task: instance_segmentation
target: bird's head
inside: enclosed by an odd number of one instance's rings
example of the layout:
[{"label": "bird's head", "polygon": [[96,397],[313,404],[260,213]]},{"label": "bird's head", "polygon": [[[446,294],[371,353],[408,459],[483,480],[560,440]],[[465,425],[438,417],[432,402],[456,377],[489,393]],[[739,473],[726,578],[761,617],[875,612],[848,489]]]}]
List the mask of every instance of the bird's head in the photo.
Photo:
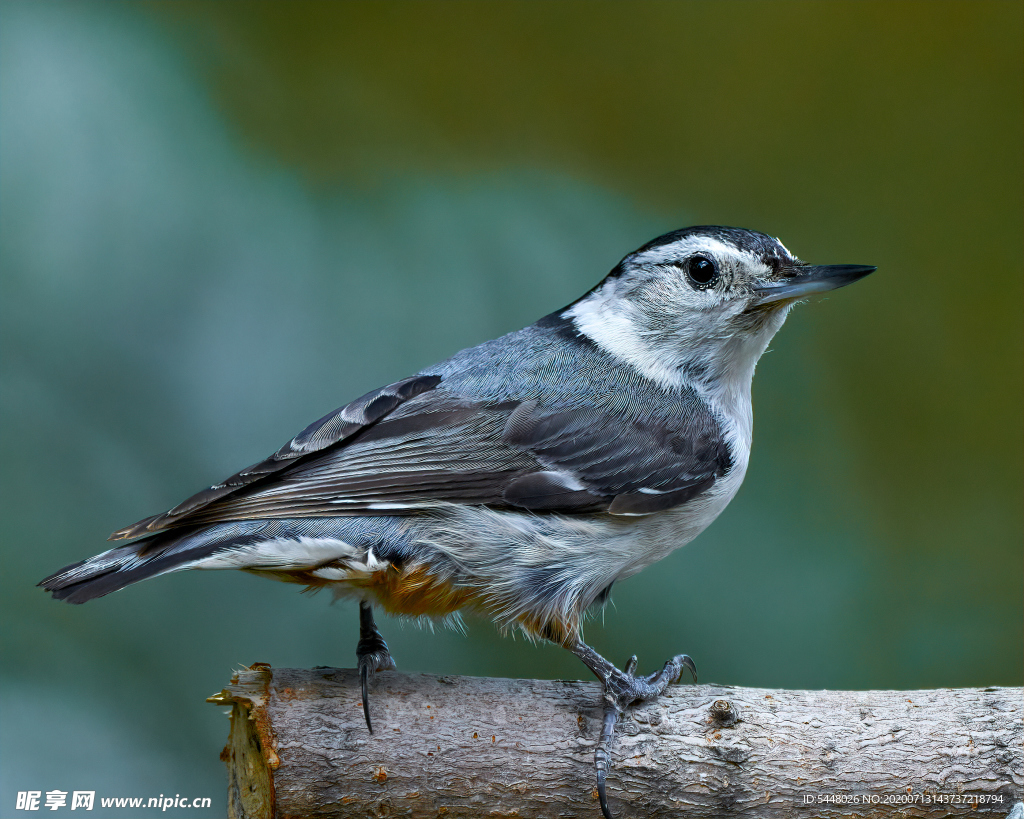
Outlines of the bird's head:
[{"label": "bird's head", "polygon": [[698,226],[667,233],[626,256],[599,285],[561,314],[602,348],[666,386],[676,386],[685,376],[748,379],[756,362],[796,301],[849,284],[873,271],[874,267],[858,265],[813,266],[798,260],[779,240],[751,230],[716,226]]}]

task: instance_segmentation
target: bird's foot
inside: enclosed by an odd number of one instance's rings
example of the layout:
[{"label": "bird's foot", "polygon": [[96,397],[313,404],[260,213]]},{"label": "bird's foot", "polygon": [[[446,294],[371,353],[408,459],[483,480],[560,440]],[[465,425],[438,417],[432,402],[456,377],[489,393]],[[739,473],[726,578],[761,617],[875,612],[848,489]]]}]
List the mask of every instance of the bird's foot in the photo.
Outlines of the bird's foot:
[{"label": "bird's foot", "polygon": [[363,601],[360,605],[360,636],[356,652],[360,677],[363,711],[368,730],[373,733],[372,724],[369,711],[368,686],[370,680],[376,672],[396,669],[395,663],[382,636],[376,626],[372,614],[372,607]]},{"label": "bird's foot", "polygon": [[580,641],[571,649],[595,674],[604,686],[604,704],[601,734],[595,749],[595,762],[598,794],[603,815],[607,819],[613,819],[607,802],[606,789],[606,780],[611,767],[611,747],[618,719],[624,711],[633,705],[655,701],[669,685],[678,681],[684,668],[688,670],[695,683],[697,678],[695,665],[688,655],[678,655],[669,660],[660,671],[644,676],[636,676],[637,658],[634,654],[621,671]]}]

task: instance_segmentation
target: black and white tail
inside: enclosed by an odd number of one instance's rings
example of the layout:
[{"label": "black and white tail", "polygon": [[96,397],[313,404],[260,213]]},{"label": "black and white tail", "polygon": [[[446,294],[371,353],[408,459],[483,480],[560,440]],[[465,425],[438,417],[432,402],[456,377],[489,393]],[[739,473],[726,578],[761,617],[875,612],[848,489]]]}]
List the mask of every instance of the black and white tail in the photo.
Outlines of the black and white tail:
[{"label": "black and white tail", "polygon": [[277,570],[309,569],[334,560],[364,557],[365,550],[354,549],[343,538],[344,519],[308,519],[295,520],[262,520],[227,522],[211,526],[184,527],[156,534],[113,549],[62,569],[37,584],[60,600],[80,604],[149,578],[179,570],[232,568]]},{"label": "black and white tail", "polygon": [[110,550],[64,568],[37,584],[51,593],[55,599],[78,604],[103,596],[137,582],[166,573],[191,567],[196,561],[237,544],[237,538],[225,537],[218,527],[198,529],[192,527],[157,534]]}]

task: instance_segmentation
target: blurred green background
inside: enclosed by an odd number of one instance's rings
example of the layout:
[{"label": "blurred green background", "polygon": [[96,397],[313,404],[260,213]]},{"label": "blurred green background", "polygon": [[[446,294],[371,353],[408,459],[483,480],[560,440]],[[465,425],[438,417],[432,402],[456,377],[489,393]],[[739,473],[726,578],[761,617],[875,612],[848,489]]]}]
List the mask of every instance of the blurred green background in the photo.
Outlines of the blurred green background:
[{"label": "blurred green background", "polygon": [[[810,262],[877,264],[876,276],[793,313],[755,378],[756,435],[751,467],[740,495],[709,532],[659,565],[616,587],[615,604],[588,626],[588,640],[618,663],[635,651],[649,670],[683,649],[696,659],[704,682],[795,688],[901,688],[1022,684],[1022,8],[1019,2],[588,2],[104,3],[4,2],[0,8],[0,194],[2,495],[0,816],[13,815],[16,790],[92,789],[105,796],[175,794],[214,797],[210,818],[226,813],[221,749],[229,723],[205,698],[223,686],[234,668],[259,660],[278,666],[353,665],[357,630],[356,607],[232,571],[164,576],[79,608],[57,603],[33,586],[46,574],[105,548],[105,535],[267,455],[317,416],[472,344],[524,325],[579,296],[628,252],[661,232],[690,224],[721,223],[769,231]],[[467,636],[385,620],[384,632],[403,670],[483,675],[586,678],[585,669],[564,650],[498,637],[490,623],[469,619]]]}]

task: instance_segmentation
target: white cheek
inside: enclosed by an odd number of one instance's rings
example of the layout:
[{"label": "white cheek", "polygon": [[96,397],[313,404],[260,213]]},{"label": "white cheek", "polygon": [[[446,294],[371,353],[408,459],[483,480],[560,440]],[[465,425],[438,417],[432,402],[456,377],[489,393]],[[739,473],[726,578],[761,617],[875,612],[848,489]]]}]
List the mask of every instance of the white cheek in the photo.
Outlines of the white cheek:
[{"label": "white cheek", "polygon": [[[733,320],[743,312],[749,301],[741,293],[748,278],[771,275],[769,268],[754,256],[709,237],[697,236],[639,254],[625,275],[607,280],[604,285],[562,314],[573,319],[577,329],[606,352],[665,389],[679,390],[685,382],[688,365],[698,365],[703,370],[728,368],[725,380],[749,383],[754,363],[765,347],[758,338],[748,344],[746,324]],[[722,282],[706,289],[697,289],[678,265],[681,259],[697,251],[716,257],[721,267]]]},{"label": "white cheek", "polygon": [[647,339],[641,334],[637,319],[630,311],[621,309],[621,302],[615,298],[614,289],[606,287],[572,307],[563,315],[573,318],[577,329],[589,338],[603,350],[666,389],[677,389],[681,384],[681,375],[677,368],[664,360],[660,350],[655,350]]}]

